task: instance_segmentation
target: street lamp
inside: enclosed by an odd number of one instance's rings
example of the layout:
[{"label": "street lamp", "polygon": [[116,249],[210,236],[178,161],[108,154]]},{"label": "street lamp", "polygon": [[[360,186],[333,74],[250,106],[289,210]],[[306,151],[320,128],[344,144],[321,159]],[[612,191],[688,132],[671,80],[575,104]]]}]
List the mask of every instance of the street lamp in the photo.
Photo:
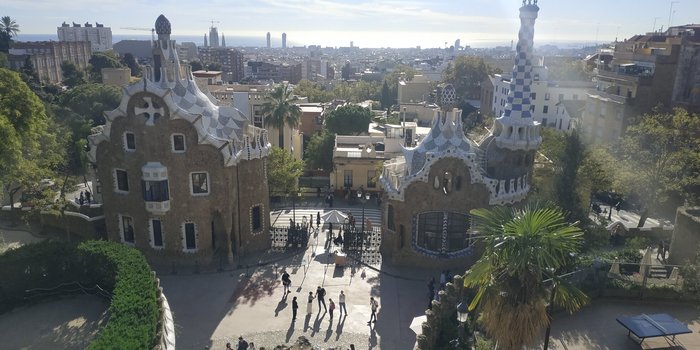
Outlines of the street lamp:
[{"label": "street lamp", "polygon": [[365,206],[366,202],[370,199],[370,193],[365,191],[362,191],[361,189],[357,191],[357,195],[358,199],[362,202],[362,231],[364,234],[365,222]]},{"label": "street lamp", "polygon": [[468,317],[468,306],[466,302],[465,301],[461,301],[457,306],[457,319],[459,323],[459,340],[463,339],[464,335],[465,322],[466,324]]}]

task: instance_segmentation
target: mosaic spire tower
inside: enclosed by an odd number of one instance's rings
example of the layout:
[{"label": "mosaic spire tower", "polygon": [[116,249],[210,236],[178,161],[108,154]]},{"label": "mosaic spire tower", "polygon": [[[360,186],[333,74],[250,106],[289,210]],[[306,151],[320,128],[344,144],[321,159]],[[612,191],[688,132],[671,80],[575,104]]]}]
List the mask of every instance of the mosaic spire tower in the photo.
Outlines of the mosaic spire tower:
[{"label": "mosaic spire tower", "polygon": [[497,119],[494,134],[496,138],[496,142],[499,147],[515,150],[532,150],[538,148],[541,142],[541,138],[539,130],[539,123],[533,120],[531,113],[531,86],[533,79],[533,49],[534,27],[538,12],[537,0],[526,0],[520,10],[520,17],[521,23],[515,57],[507,103],[503,115]]}]

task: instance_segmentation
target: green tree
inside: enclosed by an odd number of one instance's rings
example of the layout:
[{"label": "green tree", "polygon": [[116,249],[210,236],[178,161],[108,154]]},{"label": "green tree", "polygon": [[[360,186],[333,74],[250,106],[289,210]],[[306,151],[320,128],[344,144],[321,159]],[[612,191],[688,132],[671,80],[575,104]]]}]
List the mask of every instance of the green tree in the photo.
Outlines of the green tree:
[{"label": "green tree", "polygon": [[582,232],[576,225],[568,223],[560,209],[531,205],[522,209],[499,207],[491,209],[476,209],[471,211],[475,229],[484,240],[485,248],[481,257],[465,275],[464,286],[476,288],[476,294],[469,307],[471,311],[478,308],[481,313],[480,321],[489,335],[497,341],[500,349],[513,350],[532,345],[550,323],[550,314],[547,309],[548,304],[560,306],[572,313],[588,302],[587,295],[556,276],[568,267],[572,260],[569,254],[578,252],[582,244]]},{"label": "green tree", "polygon": [[121,60],[122,64],[126,66],[131,70],[130,75],[134,77],[142,76],[141,75],[142,71],[141,67],[138,63],[133,54],[129,53],[125,53]]},{"label": "green tree", "polygon": [[462,99],[479,99],[481,91],[481,84],[489,75],[494,73],[494,69],[485,63],[482,57],[468,56],[457,56],[453,61],[449,63],[443,74],[443,82],[452,84],[456,90],[458,96]]},{"label": "green tree", "polygon": [[68,61],[64,61],[61,65],[61,69],[63,74],[63,84],[70,88],[74,88],[76,86],[81,85],[86,83],[83,72],[73,63]]},{"label": "green tree", "polygon": [[93,126],[105,124],[103,113],[114,109],[119,105],[121,98],[121,91],[118,87],[94,83],[77,86],[61,95],[59,99],[59,105],[68,108],[82,117],[86,120],[90,120]]},{"label": "green tree", "polygon": [[324,129],[323,131],[312,136],[306,148],[306,158],[308,161],[308,165],[313,169],[322,169],[328,171],[332,170],[333,164],[332,158],[333,156],[333,150],[335,146],[335,137],[336,135]]},{"label": "green tree", "polygon": [[296,193],[298,189],[298,178],[303,174],[304,165],[304,161],[294,159],[290,153],[280,148],[272,148],[267,160],[268,182],[268,187],[271,195],[279,195]]},{"label": "green tree", "polygon": [[321,84],[304,79],[303,78],[294,88],[294,93],[296,96],[307,97],[309,102],[320,103],[330,102],[333,98],[333,94],[331,91],[327,91]]},{"label": "green tree", "polygon": [[204,67],[201,61],[197,60],[194,60],[189,63],[192,71],[199,71],[204,69]]},{"label": "green tree", "polygon": [[355,135],[367,132],[369,124],[372,120],[372,114],[370,110],[357,105],[350,104],[341,106],[327,114],[325,120],[326,129],[333,133],[340,135]]},{"label": "green tree", "polygon": [[579,190],[579,169],[584,162],[586,150],[579,136],[578,132],[574,131],[570,134],[564,134],[564,148],[558,159],[559,169],[555,182],[555,191],[557,199],[557,203],[563,210],[568,220],[575,221],[586,222],[587,212],[582,202]]},{"label": "green tree", "polygon": [[0,126],[0,137],[3,141],[0,147],[0,183],[3,189],[3,194],[8,196],[13,209],[17,194],[20,190],[27,194],[40,192],[42,179],[52,177],[56,168],[63,164],[64,158],[62,139],[58,136],[59,128],[47,116],[42,102],[21,79],[18,73],[0,68]]},{"label": "green tree", "polygon": [[279,132],[279,147],[284,149],[284,127],[288,126],[291,128],[295,128],[299,125],[301,116],[301,108],[296,104],[298,97],[293,95],[293,91],[289,84],[284,83],[275,87],[268,99],[262,106],[262,112],[265,119],[265,124],[275,127]]},{"label": "green tree", "polygon": [[123,67],[119,59],[116,54],[112,51],[106,51],[104,52],[97,52],[93,53],[89,61],[90,65],[90,77],[93,82],[102,83],[102,76],[101,72],[102,68],[119,68]]},{"label": "green tree", "polygon": [[0,31],[6,34],[11,38],[15,36],[20,32],[19,25],[9,16],[4,16],[0,18]]},{"label": "green tree", "polygon": [[380,96],[381,107],[389,112],[391,107],[394,103],[395,100],[392,95],[391,90],[388,84],[387,80],[384,80],[381,91],[381,98]]},{"label": "green tree", "polygon": [[657,108],[650,113],[644,115],[628,127],[619,147],[613,150],[623,171],[617,173],[618,184],[628,193],[637,194],[644,206],[639,225],[643,225],[650,210],[659,209],[661,203],[667,201],[672,193],[678,193],[682,199],[692,204],[698,203],[700,184],[700,118],[678,107],[671,112],[665,112]]},{"label": "green tree", "polygon": [[9,64],[8,55],[0,50],[0,68],[9,68]]},{"label": "green tree", "polygon": [[222,66],[220,63],[214,62],[208,62],[206,65],[206,69],[209,71],[220,71],[222,70]]}]

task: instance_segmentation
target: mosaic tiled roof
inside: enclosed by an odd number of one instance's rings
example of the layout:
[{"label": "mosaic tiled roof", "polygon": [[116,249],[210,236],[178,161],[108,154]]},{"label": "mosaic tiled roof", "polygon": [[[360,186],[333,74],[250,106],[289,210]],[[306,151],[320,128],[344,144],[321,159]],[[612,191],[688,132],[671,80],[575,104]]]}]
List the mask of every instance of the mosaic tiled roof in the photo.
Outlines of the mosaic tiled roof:
[{"label": "mosaic tiled roof", "polygon": [[168,19],[162,14],[157,18],[157,19],[155,23],[155,29],[157,34],[165,34],[170,35],[171,33],[171,25]]}]

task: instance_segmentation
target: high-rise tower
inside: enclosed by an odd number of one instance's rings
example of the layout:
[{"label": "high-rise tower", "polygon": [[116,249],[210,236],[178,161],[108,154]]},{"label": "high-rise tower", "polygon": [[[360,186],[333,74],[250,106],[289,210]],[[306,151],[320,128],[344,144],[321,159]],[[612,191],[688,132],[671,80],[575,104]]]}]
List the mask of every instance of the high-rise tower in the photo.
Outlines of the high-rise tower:
[{"label": "high-rise tower", "polygon": [[286,33],[282,33],[282,49],[287,48],[287,37]]},{"label": "high-rise tower", "polygon": [[207,47],[209,46],[208,43],[207,35],[205,32],[204,37],[204,45],[202,46]]},{"label": "high-rise tower", "polygon": [[221,47],[226,47],[225,37],[223,32],[222,31],[221,40]]},{"label": "high-rise tower", "polygon": [[211,48],[212,47],[218,47],[220,46],[219,41],[218,31],[217,27],[212,26],[210,29],[209,38]]},{"label": "high-rise tower", "polygon": [[271,33],[269,32],[268,31],[266,37],[266,42],[268,50],[270,47],[271,49]]},{"label": "high-rise tower", "polygon": [[542,140],[539,129],[540,125],[531,117],[531,86],[533,79],[533,53],[532,55],[535,22],[539,9],[537,5],[537,0],[524,0],[520,12],[521,25],[518,35],[518,40],[509,92],[504,112],[496,121],[494,134],[496,143],[499,147],[514,150],[533,150],[539,147]]}]

